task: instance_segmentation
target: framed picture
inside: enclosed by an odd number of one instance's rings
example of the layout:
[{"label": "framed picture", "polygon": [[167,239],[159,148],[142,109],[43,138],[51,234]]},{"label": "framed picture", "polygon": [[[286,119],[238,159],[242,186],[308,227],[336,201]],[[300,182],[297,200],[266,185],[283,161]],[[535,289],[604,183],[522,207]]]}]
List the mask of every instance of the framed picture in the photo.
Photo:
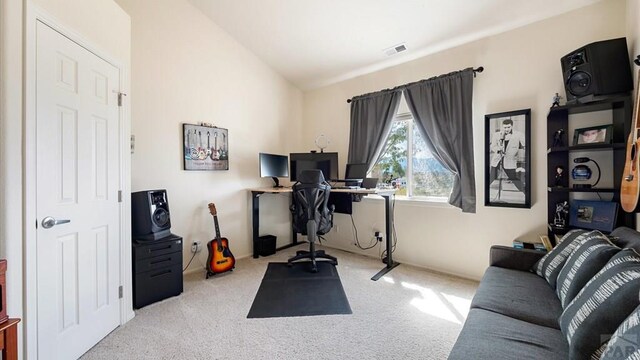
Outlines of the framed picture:
[{"label": "framed picture", "polygon": [[603,125],[599,126],[575,129],[574,134],[573,141],[573,145],[591,144],[602,143],[611,143],[613,129],[613,125]]},{"label": "framed picture", "polygon": [[485,206],[491,206],[525,208],[531,208],[531,162],[530,140],[531,126],[531,109],[524,109],[515,111],[485,115]]},{"label": "framed picture", "polygon": [[229,170],[228,136],[228,130],[216,127],[187,124],[183,124],[183,148],[184,170]]},{"label": "framed picture", "polygon": [[575,200],[571,202],[570,211],[570,225],[577,227],[602,231],[607,232],[612,232],[616,224],[618,209],[618,204],[610,201],[597,201]]}]

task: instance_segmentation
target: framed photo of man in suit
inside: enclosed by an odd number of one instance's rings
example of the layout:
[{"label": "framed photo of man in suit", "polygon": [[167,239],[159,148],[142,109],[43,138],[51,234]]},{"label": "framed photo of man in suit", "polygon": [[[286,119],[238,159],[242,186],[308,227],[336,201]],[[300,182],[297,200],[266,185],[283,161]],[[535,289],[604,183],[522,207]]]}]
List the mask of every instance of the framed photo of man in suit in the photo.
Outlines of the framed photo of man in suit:
[{"label": "framed photo of man in suit", "polygon": [[515,111],[485,115],[485,206],[491,206],[525,208],[531,208],[531,165],[530,137],[531,129],[531,109],[524,109]]}]

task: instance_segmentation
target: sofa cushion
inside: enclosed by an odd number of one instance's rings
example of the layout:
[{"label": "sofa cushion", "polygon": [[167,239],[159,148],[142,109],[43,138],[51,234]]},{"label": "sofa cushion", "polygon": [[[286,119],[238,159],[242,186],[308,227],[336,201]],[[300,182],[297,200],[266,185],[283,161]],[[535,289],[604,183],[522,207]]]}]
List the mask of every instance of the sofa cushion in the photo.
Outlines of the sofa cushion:
[{"label": "sofa cushion", "polygon": [[558,275],[557,282],[556,293],[563,307],[566,307],[569,303],[592,277],[601,270],[604,266],[620,249],[609,241],[607,237],[600,232],[596,230],[585,234],[583,240],[574,250],[567,259],[566,263]]},{"label": "sofa cushion", "polygon": [[615,360],[640,358],[640,307],[637,307],[623,322],[616,330],[603,351],[600,358],[602,360]]},{"label": "sofa cushion", "polygon": [[553,290],[544,279],[530,272],[502,268],[493,266],[487,269],[472,301],[471,308],[477,308],[491,311],[528,322],[559,329],[558,318],[562,311],[560,302]]},{"label": "sofa cushion", "polygon": [[620,251],[593,277],[567,306],[560,317],[561,330],[566,337],[570,347],[570,359],[588,359],[608,339],[623,321],[640,303],[638,296],[640,289],[640,256],[633,249],[625,249]]},{"label": "sofa cushion", "polygon": [[566,360],[568,355],[568,346],[560,331],[552,328],[537,325],[482,309],[471,309],[464,326],[448,358],[450,360],[502,360],[525,359]]},{"label": "sofa cushion", "polygon": [[560,243],[537,262],[533,269],[538,275],[546,279],[549,284],[554,290],[556,287],[557,277],[568,257],[579,243],[580,237],[588,232],[586,230],[578,229],[570,231],[564,235]]}]

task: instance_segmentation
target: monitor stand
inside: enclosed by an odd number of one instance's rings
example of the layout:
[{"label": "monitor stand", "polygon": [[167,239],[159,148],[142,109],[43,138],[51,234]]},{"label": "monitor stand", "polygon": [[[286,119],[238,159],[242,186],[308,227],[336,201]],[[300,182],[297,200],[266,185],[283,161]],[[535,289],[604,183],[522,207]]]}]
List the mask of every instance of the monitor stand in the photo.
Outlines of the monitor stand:
[{"label": "monitor stand", "polygon": [[283,188],[283,186],[279,184],[279,179],[276,177],[272,177],[273,180],[275,184],[273,187],[276,188]]}]

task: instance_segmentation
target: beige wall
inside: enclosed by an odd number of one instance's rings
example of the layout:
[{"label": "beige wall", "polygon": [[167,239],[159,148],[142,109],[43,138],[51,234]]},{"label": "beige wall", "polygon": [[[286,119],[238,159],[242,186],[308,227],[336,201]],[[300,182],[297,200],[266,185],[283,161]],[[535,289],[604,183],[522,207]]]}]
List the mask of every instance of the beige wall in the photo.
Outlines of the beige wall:
[{"label": "beige wall", "polygon": [[[463,214],[460,210],[449,207],[398,201],[395,214],[398,243],[394,257],[399,261],[476,279],[481,277],[488,263],[489,247],[493,244],[510,245],[514,238],[536,239],[539,234],[546,234],[546,117],[554,92],[564,94],[560,64],[560,57],[583,45],[594,41],[625,36],[625,0],[606,1],[502,34],[493,36],[394,67],[305,93],[304,104],[304,138],[307,143],[320,133],[328,134],[332,141],[332,151],[339,151],[342,170],[347,157],[349,124],[349,106],[345,100],[353,96],[395,86],[468,67],[485,66],[485,71],[474,81],[473,120],[477,200],[477,214]],[[532,108],[532,209],[484,207],[484,114]],[[383,230],[382,204],[373,200],[366,200],[355,206],[354,214],[361,241],[367,242],[374,230]],[[337,230],[330,233],[328,245],[355,251],[352,238],[350,219],[343,215],[336,215]],[[577,31],[571,24],[588,24]],[[378,249],[366,253],[378,257]]]},{"label": "beige wall", "polygon": [[[635,59],[637,55],[640,55],[640,1],[636,0],[627,0],[627,38],[629,46],[629,50],[631,58]],[[638,66],[634,66],[634,73],[636,77],[636,82],[638,75]]]},{"label": "beige wall", "polygon": [[[271,186],[271,179],[259,179],[258,152],[289,153],[300,140],[302,95],[299,91],[218,27],[187,1],[179,0],[154,1],[152,7],[147,1],[117,0],[132,18],[132,132],[136,140],[136,149],[132,157],[132,191],[167,188],[172,220],[172,232],[184,237],[184,265],[191,257],[190,249],[193,240],[205,243],[213,237],[213,223],[206,206],[210,202],[216,203],[222,235],[230,239],[230,248],[236,257],[249,256],[252,250],[249,187]],[[211,123],[229,130],[230,169],[226,171],[182,171],[182,123]],[[283,196],[266,196],[261,201],[268,212],[262,215],[262,233],[278,234],[280,244],[287,241],[288,231],[287,198]],[[202,269],[207,257],[205,249],[191,265],[190,270]]]}]

